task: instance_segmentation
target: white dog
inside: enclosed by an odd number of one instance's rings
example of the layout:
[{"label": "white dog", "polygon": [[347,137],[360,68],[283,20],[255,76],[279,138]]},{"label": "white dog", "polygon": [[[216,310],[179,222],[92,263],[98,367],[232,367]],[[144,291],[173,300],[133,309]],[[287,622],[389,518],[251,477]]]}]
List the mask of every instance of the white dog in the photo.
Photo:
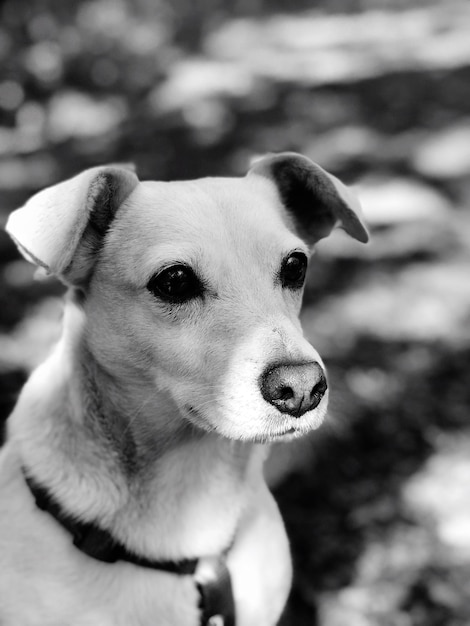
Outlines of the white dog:
[{"label": "white dog", "polygon": [[298,319],[307,262],[313,244],[338,225],[360,242],[368,241],[356,199],[340,182],[303,156],[285,152],[258,160],[245,178],[211,178],[182,182],[140,182],[132,170],[118,166],[98,167],[39,193],[11,215],[6,228],[24,255],[69,285],[61,340],[47,360],[32,374],[9,421],[8,440],[0,455],[0,622],[2,626],[191,626],[203,625],[274,626],[283,610],[292,578],[288,542],[278,509],[262,477],[268,443],[296,438],[320,426],[326,412],[328,391],[321,358],[303,336]]}]

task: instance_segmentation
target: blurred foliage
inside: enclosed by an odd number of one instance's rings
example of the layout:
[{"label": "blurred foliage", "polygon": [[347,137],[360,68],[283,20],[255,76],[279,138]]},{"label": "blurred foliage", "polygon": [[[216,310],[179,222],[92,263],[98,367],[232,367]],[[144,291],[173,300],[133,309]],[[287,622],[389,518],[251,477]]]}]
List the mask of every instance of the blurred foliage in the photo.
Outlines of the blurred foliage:
[{"label": "blurred foliage", "polygon": [[[305,296],[304,328],[328,364],[333,403],[329,422],[290,460],[291,474],[275,489],[291,540],[296,569],[292,596],[282,624],[333,626],[461,626],[469,624],[470,512],[464,495],[470,478],[468,410],[470,291],[468,268],[470,249],[470,8],[465,1],[401,0],[175,0],[3,1],[0,5],[0,221],[34,191],[92,165],[110,161],[135,161],[141,177],[168,179],[243,173],[252,154],[297,149],[357,186],[373,236],[371,245],[361,248],[338,233],[318,246]],[[0,417],[6,417],[29,370],[42,360],[60,331],[60,284],[33,280],[34,269],[19,258],[12,242],[0,231]]]}]

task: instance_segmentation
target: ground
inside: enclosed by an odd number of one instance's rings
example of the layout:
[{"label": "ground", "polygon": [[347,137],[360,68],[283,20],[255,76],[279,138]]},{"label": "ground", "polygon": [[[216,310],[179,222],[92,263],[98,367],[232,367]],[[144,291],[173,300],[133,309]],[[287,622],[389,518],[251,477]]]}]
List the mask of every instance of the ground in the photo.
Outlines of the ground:
[{"label": "ground", "polygon": [[[234,10],[215,0],[196,12],[190,2],[169,3],[92,1],[71,3],[65,13],[60,3],[36,1],[22,7],[10,0],[0,7],[0,222],[35,190],[91,165],[112,161],[135,161],[141,177],[168,179],[245,172],[250,156],[270,151],[295,150],[304,153],[353,185],[362,201],[373,241],[363,248],[339,232],[319,246],[312,265],[303,310],[304,329],[327,363],[332,397],[330,415],[322,429],[302,446],[288,475],[277,476],[275,491],[290,536],[296,572],[292,593],[282,626],[462,626],[470,624],[470,506],[465,496],[470,479],[469,370],[470,283],[468,276],[470,245],[470,9],[465,2],[367,2],[322,2],[236,3]],[[5,419],[28,372],[43,359],[59,332],[61,287],[54,281],[34,281],[34,271],[18,254],[5,233],[0,232],[0,418]]]}]

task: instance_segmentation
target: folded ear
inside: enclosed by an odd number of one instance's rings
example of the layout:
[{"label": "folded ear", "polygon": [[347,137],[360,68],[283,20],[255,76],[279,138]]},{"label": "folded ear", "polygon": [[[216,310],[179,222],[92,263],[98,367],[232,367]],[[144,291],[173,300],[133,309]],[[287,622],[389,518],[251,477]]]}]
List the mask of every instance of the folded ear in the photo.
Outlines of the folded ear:
[{"label": "folded ear", "polygon": [[362,220],[360,204],[352,192],[336,178],[304,156],[294,153],[285,152],[273,155],[268,155],[255,163],[247,175],[259,175],[270,178],[277,187],[282,203],[293,219],[296,227],[301,235],[311,244],[329,235],[332,229],[337,226],[343,228],[350,236],[363,243],[368,242],[368,232]]},{"label": "folded ear", "polygon": [[35,195],[23,206],[12,213],[7,221],[6,229],[18,246],[23,255],[30,261],[45,268],[49,272],[57,275],[67,283],[80,285],[87,278],[93,264],[95,255],[106,232],[118,208],[139,182],[134,170],[124,166],[106,166],[89,169],[69,180],[45,189]]}]

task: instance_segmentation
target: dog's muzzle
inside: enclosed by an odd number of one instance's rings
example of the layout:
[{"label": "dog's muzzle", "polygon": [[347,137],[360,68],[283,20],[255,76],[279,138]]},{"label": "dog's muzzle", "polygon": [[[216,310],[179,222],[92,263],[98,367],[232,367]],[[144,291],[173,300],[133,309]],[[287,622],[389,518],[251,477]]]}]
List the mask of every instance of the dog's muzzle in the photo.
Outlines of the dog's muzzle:
[{"label": "dog's muzzle", "polygon": [[269,403],[274,406],[282,413],[286,413],[294,417],[298,418],[317,407],[320,403],[328,387],[326,378],[323,368],[315,361],[298,364],[281,364],[269,367],[262,375],[260,379],[260,388],[263,398]]}]

